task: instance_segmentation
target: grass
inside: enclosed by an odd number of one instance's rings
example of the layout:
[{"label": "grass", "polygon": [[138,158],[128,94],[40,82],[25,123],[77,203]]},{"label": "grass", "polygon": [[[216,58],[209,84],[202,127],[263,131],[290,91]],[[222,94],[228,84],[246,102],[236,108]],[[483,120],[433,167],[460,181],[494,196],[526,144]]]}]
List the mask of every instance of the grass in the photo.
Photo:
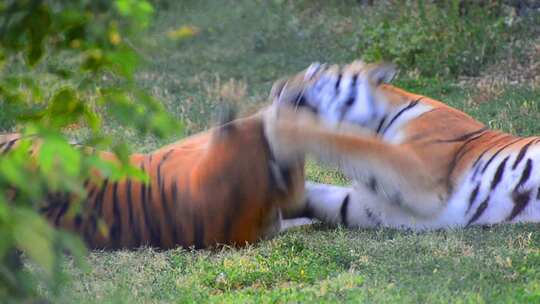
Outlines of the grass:
[{"label": "grass", "polygon": [[540,291],[538,264],[540,260],[539,241],[534,224],[486,229],[477,228],[465,230],[417,234],[384,229],[375,231],[349,231],[342,229],[327,229],[321,226],[298,229],[284,234],[275,239],[242,249],[225,249],[217,251],[186,251],[181,249],[162,252],[145,249],[133,252],[92,252],[88,259],[92,271],[82,274],[75,272],[78,278],[65,296],[71,301],[144,303],[153,302],[276,302],[342,302],[348,300],[356,302],[414,302],[445,303],[451,300],[458,302],[520,302],[537,298]]},{"label": "grass", "polygon": [[[349,230],[316,225],[291,230],[275,238],[242,249],[224,248],[216,250],[192,251],[180,249],[165,251],[145,250],[109,252],[93,251],[88,256],[86,269],[75,268],[69,260],[63,266],[71,276],[58,295],[48,295],[54,303],[117,303],[262,302],[405,302],[454,303],[531,302],[540,300],[540,238],[537,225],[514,225],[423,233],[419,234],[389,229],[369,230]],[[151,34],[137,47],[147,62],[138,76],[138,82],[163,100],[169,111],[185,120],[188,134],[210,127],[212,114],[219,103],[235,101],[245,108],[256,108],[264,104],[273,80],[304,68],[313,61],[347,62],[359,56],[356,48],[361,22],[370,13],[354,1],[306,2],[241,0],[217,2],[191,0],[161,8]],[[521,135],[540,134],[539,89],[528,84],[479,87],[446,80],[421,78],[403,74],[397,81],[399,86],[446,102],[469,113],[490,126]],[[307,178],[321,182],[342,184],[348,182],[339,174],[310,162],[307,168]],[[167,32],[186,25],[196,27],[199,33],[191,38],[175,42],[167,37]],[[133,135],[123,134],[139,150],[149,150],[164,143],[153,139],[137,139]]]}]

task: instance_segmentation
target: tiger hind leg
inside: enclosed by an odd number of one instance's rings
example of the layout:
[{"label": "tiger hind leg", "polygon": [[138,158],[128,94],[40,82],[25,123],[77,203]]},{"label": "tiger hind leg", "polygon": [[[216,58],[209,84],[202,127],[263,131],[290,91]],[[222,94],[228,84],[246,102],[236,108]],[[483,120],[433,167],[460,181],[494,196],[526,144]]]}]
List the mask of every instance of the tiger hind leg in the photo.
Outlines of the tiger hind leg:
[{"label": "tiger hind leg", "polygon": [[[380,216],[369,206],[375,203],[376,198],[367,193],[361,193],[355,188],[308,182],[306,184],[306,196],[308,213],[314,218],[331,225],[341,225],[351,228],[371,228],[378,227],[381,223]],[[369,200],[372,204],[366,204]]]},{"label": "tiger hind leg", "polygon": [[281,231],[300,226],[311,225],[316,220],[332,225],[341,225],[353,228],[369,228],[378,226],[380,223],[377,217],[372,213],[368,207],[363,205],[354,188],[316,183],[307,181],[305,185],[305,195],[302,209],[293,214],[290,214],[281,221]]}]

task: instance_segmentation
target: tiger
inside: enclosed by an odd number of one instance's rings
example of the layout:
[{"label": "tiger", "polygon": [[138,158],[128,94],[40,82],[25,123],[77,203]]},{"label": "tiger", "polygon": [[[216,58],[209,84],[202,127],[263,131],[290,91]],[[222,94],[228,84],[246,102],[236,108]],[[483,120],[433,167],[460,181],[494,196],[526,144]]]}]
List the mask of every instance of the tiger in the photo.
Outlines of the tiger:
[{"label": "tiger", "polygon": [[[296,225],[287,222],[285,217],[299,207],[303,200],[304,184],[303,160],[282,161],[273,154],[272,143],[267,139],[263,123],[264,109],[254,115],[229,121],[219,126],[165,146],[147,154],[137,153],[129,157],[130,164],[141,169],[149,178],[148,184],[130,177],[115,181],[104,178],[90,179],[84,183],[87,195],[80,207],[81,211],[74,216],[68,216],[70,207],[74,200],[73,194],[49,193],[39,211],[52,225],[79,234],[90,249],[131,249],[143,246],[149,246],[164,249],[179,247],[200,249],[222,245],[241,246],[272,237],[285,228]],[[0,136],[0,154],[8,153],[22,138],[17,133]],[[105,161],[118,161],[112,152],[101,151],[96,153]],[[39,146],[32,155],[38,154]],[[101,222],[105,229],[100,229]]]},{"label": "tiger", "polygon": [[275,154],[284,159],[292,160],[306,153],[341,169],[351,180],[351,186],[345,187],[312,183],[306,185],[305,214],[330,224],[363,229],[382,227],[419,231],[470,227],[476,225],[487,226],[496,224],[540,221],[540,174],[534,174],[540,169],[540,137],[519,137],[492,129],[463,112],[432,98],[406,91],[390,84],[397,70],[393,64],[365,64],[361,60],[343,65],[325,65],[316,63],[300,73],[281,80],[274,85],[272,100],[277,105],[266,121],[269,139],[275,143]]}]

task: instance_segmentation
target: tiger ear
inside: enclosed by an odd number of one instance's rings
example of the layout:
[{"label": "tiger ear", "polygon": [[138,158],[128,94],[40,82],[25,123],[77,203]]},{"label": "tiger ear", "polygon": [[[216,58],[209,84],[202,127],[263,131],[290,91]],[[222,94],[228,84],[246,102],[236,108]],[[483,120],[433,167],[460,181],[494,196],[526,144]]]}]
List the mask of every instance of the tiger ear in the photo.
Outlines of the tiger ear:
[{"label": "tiger ear", "polygon": [[270,96],[270,100],[273,102],[277,102],[283,90],[287,83],[288,79],[287,78],[284,78],[277,80],[273,85],[271,89]]},{"label": "tiger ear", "polygon": [[232,130],[234,130],[235,126],[233,122],[237,116],[237,109],[236,105],[228,103],[224,103],[217,106],[217,110],[213,120],[214,120],[214,125],[216,125],[216,131],[214,136],[219,137],[233,133]]},{"label": "tiger ear", "polygon": [[377,65],[368,71],[368,79],[378,86],[382,83],[388,83],[393,79],[397,72],[397,68],[395,64],[389,63],[391,64],[381,64]]}]

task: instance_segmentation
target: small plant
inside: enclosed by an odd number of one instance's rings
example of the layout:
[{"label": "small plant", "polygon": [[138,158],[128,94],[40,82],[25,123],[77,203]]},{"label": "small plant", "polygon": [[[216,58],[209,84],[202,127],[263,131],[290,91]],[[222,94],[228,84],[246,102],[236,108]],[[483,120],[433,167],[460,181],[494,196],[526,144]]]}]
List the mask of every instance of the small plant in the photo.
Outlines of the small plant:
[{"label": "small plant", "polygon": [[437,1],[436,3],[420,0],[410,1],[411,0],[390,4],[390,9],[376,11],[380,12],[373,21],[367,22],[363,31],[364,38],[358,47],[365,61],[392,61],[406,68],[419,70],[423,76],[452,76],[463,75],[472,76],[477,75],[483,66],[493,60],[501,45],[510,40],[513,28],[505,23],[502,4],[497,1],[490,5],[470,4],[464,9],[459,0]]}]

